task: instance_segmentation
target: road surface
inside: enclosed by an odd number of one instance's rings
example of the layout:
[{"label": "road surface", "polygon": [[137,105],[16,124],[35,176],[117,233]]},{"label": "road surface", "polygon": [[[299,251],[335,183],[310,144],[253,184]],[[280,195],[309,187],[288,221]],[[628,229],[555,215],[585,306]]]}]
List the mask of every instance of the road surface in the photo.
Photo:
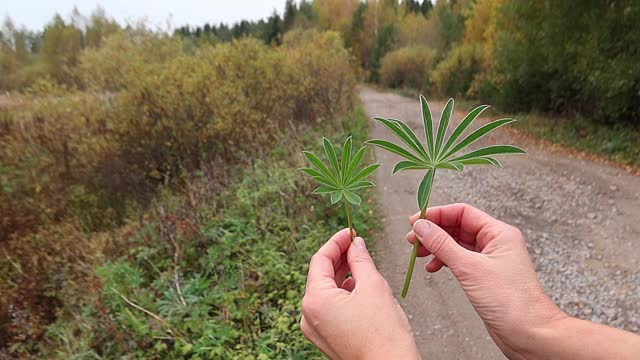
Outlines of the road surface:
[{"label": "road surface", "polygon": [[[502,220],[519,227],[525,235],[536,269],[546,291],[561,308],[572,315],[637,332],[640,328],[640,178],[601,161],[574,158],[569,152],[534,141],[513,131],[501,129],[480,142],[478,146],[499,143],[520,145],[527,150],[529,156],[504,156],[500,158],[504,168],[482,167],[467,167],[463,174],[441,170],[436,176],[430,206],[466,201]],[[489,337],[482,322],[468,302],[448,269],[432,275],[422,269],[427,260],[418,259],[407,300],[400,300],[412,324],[419,347],[425,359],[501,359],[505,358]],[[376,158],[383,165],[376,175],[379,206],[383,228],[376,246],[376,263],[399,297],[411,249],[404,238],[409,228],[408,217],[417,210],[415,193],[422,175],[418,172],[403,172],[392,176],[391,171],[398,157],[376,147]],[[423,133],[418,100],[362,87],[358,92],[368,115],[403,119],[418,133]],[[372,121],[370,137],[396,141],[382,125]],[[430,101],[434,121],[439,118],[444,102]],[[456,110],[451,121],[456,123],[465,115]],[[488,109],[482,122],[495,118]]]}]

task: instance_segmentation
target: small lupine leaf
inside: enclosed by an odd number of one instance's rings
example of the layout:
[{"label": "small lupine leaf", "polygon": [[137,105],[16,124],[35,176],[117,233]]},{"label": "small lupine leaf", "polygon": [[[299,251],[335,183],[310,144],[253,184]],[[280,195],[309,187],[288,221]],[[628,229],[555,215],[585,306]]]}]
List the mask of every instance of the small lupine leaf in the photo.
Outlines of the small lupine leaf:
[{"label": "small lupine leaf", "polygon": [[492,165],[499,168],[501,167],[501,165],[499,161],[490,157],[475,157],[477,158],[473,158],[460,160],[458,162],[465,165]]},{"label": "small lupine leaf", "polygon": [[429,169],[423,178],[419,186],[417,199],[418,201],[418,208],[423,209],[426,207],[431,190],[431,188],[435,171],[434,169]]},{"label": "small lupine leaf", "polygon": [[347,179],[351,156],[352,138],[350,135],[345,142],[343,146],[342,153],[341,163],[342,179],[344,183]]},{"label": "small lupine leaf", "polygon": [[331,196],[331,205],[333,205],[337,203],[341,200],[343,196],[343,192],[341,191],[340,191],[333,193]]},{"label": "small lupine leaf", "polygon": [[337,185],[328,179],[324,177],[321,177],[313,176],[312,179],[317,182],[328,187],[338,190],[340,187],[341,186]]},{"label": "small lupine leaf", "polygon": [[522,149],[518,147],[510,145],[496,145],[492,146],[484,147],[455,158],[450,161],[457,161],[479,157],[494,155],[519,154],[525,154],[526,152]]},{"label": "small lupine leaf", "polygon": [[329,194],[337,191],[336,190],[336,189],[325,187],[318,187],[311,193],[314,194]]},{"label": "small lupine leaf", "polygon": [[455,129],[447,141],[445,145],[442,150],[442,153],[446,153],[473,121],[485,110],[491,106],[485,105],[480,105],[474,109],[468,114],[464,118]]},{"label": "small lupine leaf", "polygon": [[450,98],[447,102],[442,113],[438,127],[437,135],[435,144],[434,149],[435,150],[434,154],[434,158],[438,158],[439,153],[449,124],[453,109],[454,105],[454,99]]},{"label": "small lupine leaf", "polygon": [[394,166],[393,173],[394,174],[400,171],[405,170],[410,170],[427,169],[430,167],[423,163],[419,163],[411,161],[400,161]]},{"label": "small lupine leaf", "polygon": [[337,179],[341,178],[340,173],[340,168],[338,162],[336,153],[332,143],[326,138],[323,138],[323,145],[325,152],[326,155],[329,160],[332,169],[333,169],[335,176]]},{"label": "small lupine leaf", "polygon": [[409,160],[417,162],[424,162],[416,156],[405,149],[395,144],[385,140],[377,139],[373,140],[369,140],[367,143],[380,147],[386,150],[401,156]]},{"label": "small lupine leaf", "polygon": [[316,177],[324,178],[327,182],[329,182],[334,185],[332,186],[338,187],[339,185],[333,179],[329,178],[327,178],[327,176],[320,172],[314,169],[308,168],[302,168],[298,170],[305,172],[313,178]]},{"label": "small lupine leaf", "polygon": [[402,125],[398,124],[397,121],[393,121],[388,119],[380,118],[374,118],[375,120],[380,122],[386,127],[390,130],[401,140],[418,154],[421,156],[424,152],[426,156],[426,154],[422,146],[419,141],[414,141],[414,139],[417,140],[417,139],[411,130],[409,128],[409,134],[404,130]]},{"label": "small lupine leaf", "polygon": [[439,157],[438,160],[446,160],[457,152],[465,148],[497,128],[516,121],[517,120],[508,118],[506,119],[496,120],[485,125],[476,130],[469,135],[458,143],[443,156]]},{"label": "small lupine leaf", "polygon": [[344,195],[348,202],[354,205],[360,205],[361,203],[361,197],[356,194],[352,192],[347,190],[348,191],[344,191]]},{"label": "small lupine leaf", "polygon": [[424,127],[425,136],[427,144],[427,148],[429,149],[428,153],[432,155],[432,161],[435,154],[434,148],[433,125],[432,118],[429,106],[427,101],[425,97],[421,94],[419,97],[421,104],[422,115]]},{"label": "small lupine leaf", "polygon": [[462,172],[464,168],[463,164],[459,162],[441,162],[436,165],[436,168],[453,170],[457,171]]},{"label": "small lupine leaf", "polygon": [[373,164],[366,167],[360,171],[351,178],[350,177],[349,182],[347,185],[348,186],[364,179],[373,173],[380,165],[381,164]]},{"label": "small lupine leaf", "polygon": [[308,151],[303,151],[303,153],[306,159],[310,162],[326,177],[331,179],[337,182],[338,179],[335,178],[331,172],[322,162],[316,155]]}]

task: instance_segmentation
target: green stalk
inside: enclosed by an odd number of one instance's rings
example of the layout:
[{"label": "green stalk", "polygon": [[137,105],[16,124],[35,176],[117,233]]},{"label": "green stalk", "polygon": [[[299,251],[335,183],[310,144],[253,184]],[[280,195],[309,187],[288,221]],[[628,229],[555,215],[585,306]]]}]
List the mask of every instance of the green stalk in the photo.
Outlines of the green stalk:
[{"label": "green stalk", "polygon": [[[408,290],[410,285],[415,264],[419,248],[420,242],[416,239],[413,245],[412,252],[405,280],[401,294],[402,299],[406,298]],[[426,219],[426,214],[432,186],[433,180],[435,177],[435,172],[428,187],[428,191],[426,201],[424,206],[421,210],[419,219]]]},{"label": "green stalk", "polygon": [[351,213],[349,204],[347,200],[343,196],[343,200],[345,207],[345,211],[348,223],[349,230],[351,242],[352,241],[354,240],[354,233],[352,223]]}]

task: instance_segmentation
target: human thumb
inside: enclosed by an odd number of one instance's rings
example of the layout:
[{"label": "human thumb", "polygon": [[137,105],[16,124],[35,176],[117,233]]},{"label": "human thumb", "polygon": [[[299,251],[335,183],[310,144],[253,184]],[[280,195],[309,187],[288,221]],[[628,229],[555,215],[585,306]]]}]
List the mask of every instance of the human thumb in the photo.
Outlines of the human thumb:
[{"label": "human thumb", "polygon": [[353,277],[356,282],[371,278],[373,274],[378,274],[376,267],[367,249],[363,238],[357,236],[353,241],[347,253],[347,261]]},{"label": "human thumb", "polygon": [[418,239],[429,252],[439,259],[450,268],[454,267],[464,261],[470,254],[467,250],[462,247],[445,231],[437,225],[427,220],[419,220],[414,223],[413,229]]}]

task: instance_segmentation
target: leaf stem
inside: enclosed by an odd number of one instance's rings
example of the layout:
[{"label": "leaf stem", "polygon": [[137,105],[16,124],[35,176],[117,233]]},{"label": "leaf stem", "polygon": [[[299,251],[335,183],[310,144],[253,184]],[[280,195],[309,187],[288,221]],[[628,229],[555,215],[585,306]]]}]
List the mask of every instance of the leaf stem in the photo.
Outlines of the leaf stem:
[{"label": "leaf stem", "polygon": [[[413,245],[412,252],[402,291],[401,296],[403,299],[406,298],[411,281],[414,268],[419,248],[420,242],[416,239]],[[425,204],[421,210],[419,219],[425,219],[426,217],[427,209],[434,177],[435,177],[435,172],[431,178],[431,182],[428,187],[428,191]]]},{"label": "leaf stem", "polygon": [[345,197],[343,197],[344,207],[345,205],[345,211],[348,223],[350,238],[352,242],[354,238],[354,233],[352,223],[351,213],[349,204]]}]

